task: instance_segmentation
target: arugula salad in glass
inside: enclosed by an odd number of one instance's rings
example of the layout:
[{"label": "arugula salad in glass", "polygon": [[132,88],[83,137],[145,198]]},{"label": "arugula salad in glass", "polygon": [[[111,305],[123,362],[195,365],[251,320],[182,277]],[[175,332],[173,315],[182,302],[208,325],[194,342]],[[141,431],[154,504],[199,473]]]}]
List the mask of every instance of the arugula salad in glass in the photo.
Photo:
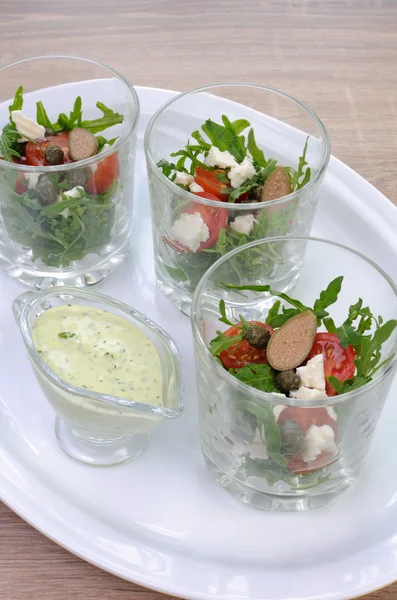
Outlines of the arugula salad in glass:
[{"label": "arugula salad in glass", "polygon": [[[329,157],[328,137],[322,124],[312,112],[297,101],[274,90],[242,84],[226,84],[197,89],[178,96],[156,112],[148,127],[145,140],[152,208],[156,274],[161,288],[183,310],[188,312],[192,294],[203,274],[217,259],[249,242],[279,235],[307,235],[310,231],[317,203],[319,189]],[[248,267],[255,279],[256,265],[255,260],[249,265],[240,265],[243,273]],[[243,100],[238,105],[234,98]],[[252,108],[260,106],[261,112]]]},{"label": "arugula salad in glass", "polygon": [[127,252],[132,208],[132,161],[135,143],[135,126],[139,110],[134,89],[123,78],[105,67],[84,60],[50,57],[15,64],[0,70],[0,81],[11,78],[11,71],[26,73],[32,62],[46,62],[65,70],[65,77],[73,71],[91,73],[85,81],[63,83],[54,87],[26,93],[22,84],[18,87],[11,102],[3,102],[0,109],[2,128],[0,139],[0,262],[9,274],[27,283],[42,287],[51,281],[84,285],[98,282],[125,257]]},{"label": "arugula salad in glass", "polygon": [[[374,265],[349,249],[325,241],[312,239],[280,238],[255,243],[224,258],[207,273],[196,292],[193,303],[193,329],[195,333],[202,447],[207,461],[221,483],[238,495],[247,493],[247,501],[262,508],[299,509],[321,505],[353,482],[365,459],[375,426],[396,368],[397,322],[396,285]],[[279,276],[291,266],[290,258],[284,266],[277,263],[271,275],[264,275],[261,283],[250,284],[248,276],[242,284],[229,283],[230,262],[251,252],[254,246],[269,247],[276,242],[285,257],[305,247],[305,261],[294,291],[290,293],[288,280]],[[338,268],[342,274],[334,276]]]}]

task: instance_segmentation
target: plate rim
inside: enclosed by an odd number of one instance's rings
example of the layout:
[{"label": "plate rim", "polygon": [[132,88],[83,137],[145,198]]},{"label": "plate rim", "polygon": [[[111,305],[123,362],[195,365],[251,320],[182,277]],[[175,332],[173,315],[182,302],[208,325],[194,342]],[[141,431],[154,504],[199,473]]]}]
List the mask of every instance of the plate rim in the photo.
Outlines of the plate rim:
[{"label": "plate rim", "polygon": [[[108,557],[104,560],[105,564],[91,555],[91,551],[79,550],[75,540],[68,541],[68,534],[63,531],[61,536],[55,533],[59,527],[56,521],[44,517],[41,511],[31,510],[29,504],[29,496],[25,490],[18,490],[18,486],[6,475],[0,478],[0,498],[6,506],[43,535],[78,557],[95,566],[118,577],[157,592],[169,594],[181,598],[191,598],[195,600],[207,600],[214,597],[217,593],[186,591],[176,585],[174,579],[172,584],[168,584],[164,578],[157,583],[149,580],[145,573],[141,576],[134,574],[134,579],[125,574],[121,574],[119,570],[110,566]],[[355,188],[355,182],[363,188],[367,188],[367,195],[372,199],[366,205],[366,209],[370,211],[375,220],[382,221],[382,226],[395,235],[390,239],[397,254],[397,238],[394,227],[397,223],[397,207],[382,193],[360,175],[340,160],[331,154],[326,176],[336,179],[340,185],[346,185],[346,177],[351,178],[348,187]],[[141,100],[141,115],[150,116],[154,113],[145,109],[145,95],[158,94],[162,96],[161,103],[165,103],[165,97],[170,98],[180,93],[168,89],[146,86],[134,86]],[[355,593],[359,592],[359,596],[355,595],[348,598],[356,598],[366,594],[383,588],[395,582],[397,578],[397,564],[396,564],[393,578],[386,576],[378,581],[375,588],[362,583]],[[347,600],[346,596],[337,592],[328,597],[332,600]],[[27,466],[17,461],[17,465],[22,467],[26,472]],[[53,495],[58,495],[56,491],[46,489]],[[354,200],[357,205],[359,201],[356,192]],[[5,456],[13,458],[12,454],[5,452]],[[219,594],[222,598],[229,598],[229,595]],[[138,135],[142,132],[138,123]],[[46,524],[50,521],[54,524],[50,527]],[[44,483],[40,480],[40,486],[45,487]],[[338,177],[339,171],[343,177]],[[2,455],[0,447],[0,460]],[[15,496],[19,493],[19,499]],[[159,578],[158,573],[154,576]],[[24,501],[20,500],[23,496]]]}]

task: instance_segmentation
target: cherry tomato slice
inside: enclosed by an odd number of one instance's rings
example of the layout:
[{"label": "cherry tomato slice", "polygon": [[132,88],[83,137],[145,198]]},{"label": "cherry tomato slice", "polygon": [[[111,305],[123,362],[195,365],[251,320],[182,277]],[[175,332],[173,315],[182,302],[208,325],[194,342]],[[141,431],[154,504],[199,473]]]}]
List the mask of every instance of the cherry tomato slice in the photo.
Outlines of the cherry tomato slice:
[{"label": "cherry tomato slice", "polygon": [[328,381],[328,377],[332,375],[341,381],[352,378],[355,373],[355,366],[354,362],[356,358],[356,354],[353,347],[350,345],[343,349],[337,335],[324,332],[316,334],[313,346],[307,358],[307,361],[319,354],[323,354],[324,360],[324,371],[326,382],[326,392],[328,396],[333,396],[337,394],[334,388]]},{"label": "cherry tomato slice", "polygon": [[[230,183],[228,184],[217,179],[216,175],[222,173],[227,173],[222,169],[217,169],[214,171],[209,171],[198,166],[195,173],[195,182],[202,187],[204,191],[212,194],[217,197],[217,199],[225,202],[229,201],[230,194],[222,193],[222,190],[230,187]],[[248,200],[248,193],[244,193],[235,201],[238,203]]]},{"label": "cherry tomato slice", "polygon": [[120,166],[117,152],[107,157],[97,164],[97,167],[87,184],[87,192],[90,194],[97,194],[99,195],[105,193],[111,186],[113,182],[119,175]]},{"label": "cherry tomato slice", "polygon": [[50,145],[57,145],[64,151],[64,163],[68,163],[73,162],[69,153],[68,140],[69,132],[63,132],[58,134],[34,141],[28,141],[26,145],[25,156],[26,154],[26,164],[34,166],[50,166],[45,159],[44,154],[45,149]]},{"label": "cherry tomato slice", "polygon": [[[266,350],[255,348],[245,340],[234,344],[226,350],[222,351],[219,356],[223,364],[226,369],[236,369],[241,368],[250,364],[263,364],[268,363],[266,354]],[[223,333],[230,338],[241,333],[241,329],[236,326],[232,326]],[[248,321],[251,325],[255,324],[261,326],[272,334],[274,330],[267,324],[257,321]]]},{"label": "cherry tomato slice", "polygon": [[219,169],[214,170],[216,171],[210,171],[198,166],[195,173],[195,179],[196,183],[202,187],[204,191],[214,195],[219,200],[227,202],[229,198],[229,194],[223,194],[222,191],[231,185],[217,179],[217,174],[226,174],[225,170]]},{"label": "cherry tomato slice", "polygon": [[[209,239],[201,243],[197,252],[212,247],[218,240],[221,229],[226,228],[228,223],[228,210],[197,203],[192,203],[183,210],[181,214],[190,214],[199,213],[209,230]],[[174,249],[180,253],[191,252],[191,250],[182,244],[174,240],[163,237],[164,241]],[[205,192],[199,192],[194,195],[204,198],[217,201],[220,200],[212,194]]]},{"label": "cherry tomato slice", "polygon": [[[280,425],[286,421],[295,421],[301,428],[305,435],[313,424],[319,427],[324,425],[328,425],[333,429],[336,439],[337,433],[337,423],[328,413],[327,408],[319,407],[307,408],[287,407],[279,414],[277,423]],[[314,472],[331,464],[337,459],[333,454],[323,451],[312,461],[308,463],[304,461],[301,454],[289,459],[286,467],[295,474],[307,474]]]},{"label": "cherry tomato slice", "polygon": [[24,193],[28,190],[28,186],[27,185],[23,183],[25,179],[24,174],[20,173],[15,183],[15,192],[20,195]]}]

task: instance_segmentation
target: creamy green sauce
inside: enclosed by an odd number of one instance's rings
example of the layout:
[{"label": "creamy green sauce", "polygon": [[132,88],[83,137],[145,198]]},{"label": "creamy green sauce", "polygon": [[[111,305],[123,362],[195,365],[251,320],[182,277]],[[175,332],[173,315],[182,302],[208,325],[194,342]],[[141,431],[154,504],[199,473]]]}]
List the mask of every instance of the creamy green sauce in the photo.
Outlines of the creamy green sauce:
[{"label": "creamy green sauce", "polygon": [[32,332],[33,340],[36,348],[52,371],[68,383],[100,393],[112,395],[154,405],[162,405],[162,372],[160,358],[154,345],[143,332],[125,319],[104,310],[78,305],[62,305],[44,311],[35,322]]}]

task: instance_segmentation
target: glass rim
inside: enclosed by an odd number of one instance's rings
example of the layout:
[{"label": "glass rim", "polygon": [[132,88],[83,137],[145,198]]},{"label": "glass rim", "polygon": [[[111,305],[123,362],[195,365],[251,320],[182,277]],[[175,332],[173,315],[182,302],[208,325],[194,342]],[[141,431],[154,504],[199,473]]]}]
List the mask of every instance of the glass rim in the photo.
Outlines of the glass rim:
[{"label": "glass rim", "polygon": [[[59,286],[36,292],[32,291],[25,292],[14,299],[13,304],[13,311],[30,358],[37,369],[48,381],[63,391],[75,396],[81,396],[108,405],[133,409],[143,413],[170,418],[178,417],[183,411],[186,405],[186,398],[182,374],[181,359],[179,351],[172,337],[162,328],[143,314],[122,302],[103,294],[69,286]],[[174,369],[177,389],[177,408],[153,405],[93,391],[79,387],[67,382],[52,371],[36,349],[28,322],[29,317],[42,300],[48,297],[68,295],[103,304],[109,307],[115,308],[127,316],[131,316],[151,330],[164,341],[170,353]]]},{"label": "glass rim", "polygon": [[299,399],[289,398],[282,394],[261,391],[242,382],[232,375],[218,363],[210,353],[199,331],[197,314],[202,290],[209,279],[219,266],[242,251],[265,243],[294,241],[311,242],[324,244],[341,249],[361,259],[374,269],[387,281],[397,298],[397,285],[389,275],[376,263],[358,251],[343,244],[322,238],[298,236],[279,236],[250,242],[228,253],[216,261],[203,275],[197,286],[192,299],[191,310],[191,325],[194,339],[208,366],[227,383],[245,393],[249,393],[258,400],[275,403],[285,406],[309,408],[314,406],[319,407],[342,404],[359,395],[363,390],[367,391],[374,387],[387,376],[390,371],[395,367],[397,360],[397,352],[393,355],[383,371],[376,374],[372,380],[364,385],[349,392],[334,396],[328,396],[318,399]]},{"label": "glass rim", "polygon": [[[147,160],[158,179],[170,189],[173,193],[189,199],[198,203],[219,208],[228,208],[238,211],[249,210],[257,210],[263,203],[267,206],[274,206],[285,203],[298,197],[302,194],[302,190],[308,190],[314,186],[324,174],[330,159],[330,139],[327,131],[321,120],[312,109],[302,102],[291,95],[273,88],[252,83],[238,82],[222,82],[220,83],[210,84],[191,89],[181,93],[178,93],[159,108],[152,116],[146,128],[144,138],[144,149]],[[318,173],[302,188],[278,199],[264,202],[231,203],[222,201],[218,201],[202,198],[187,190],[183,190],[163,174],[162,170],[157,165],[150,151],[150,142],[154,126],[161,115],[172,105],[184,97],[215,88],[221,88],[224,87],[242,87],[255,88],[267,92],[273,93],[291,101],[295,103],[307,113],[318,125],[324,139],[325,147],[320,167]]]},{"label": "glass rim", "polygon": [[[92,64],[103,68],[112,73],[125,84],[129,91],[133,100],[136,110],[135,114],[129,127],[116,141],[113,145],[90,158],[75,162],[61,165],[49,166],[43,166],[23,165],[7,161],[0,158],[0,166],[16,171],[31,173],[49,173],[70,171],[75,169],[92,165],[102,160],[120,149],[136,129],[139,121],[140,111],[140,104],[138,95],[134,87],[126,77],[114,69],[100,62],[91,59],[67,55],[55,55],[49,54],[23,59],[0,67],[0,73],[6,69],[21,65],[25,63],[46,59],[60,59],[75,60]],[[49,88],[39,88],[43,90]]]}]

